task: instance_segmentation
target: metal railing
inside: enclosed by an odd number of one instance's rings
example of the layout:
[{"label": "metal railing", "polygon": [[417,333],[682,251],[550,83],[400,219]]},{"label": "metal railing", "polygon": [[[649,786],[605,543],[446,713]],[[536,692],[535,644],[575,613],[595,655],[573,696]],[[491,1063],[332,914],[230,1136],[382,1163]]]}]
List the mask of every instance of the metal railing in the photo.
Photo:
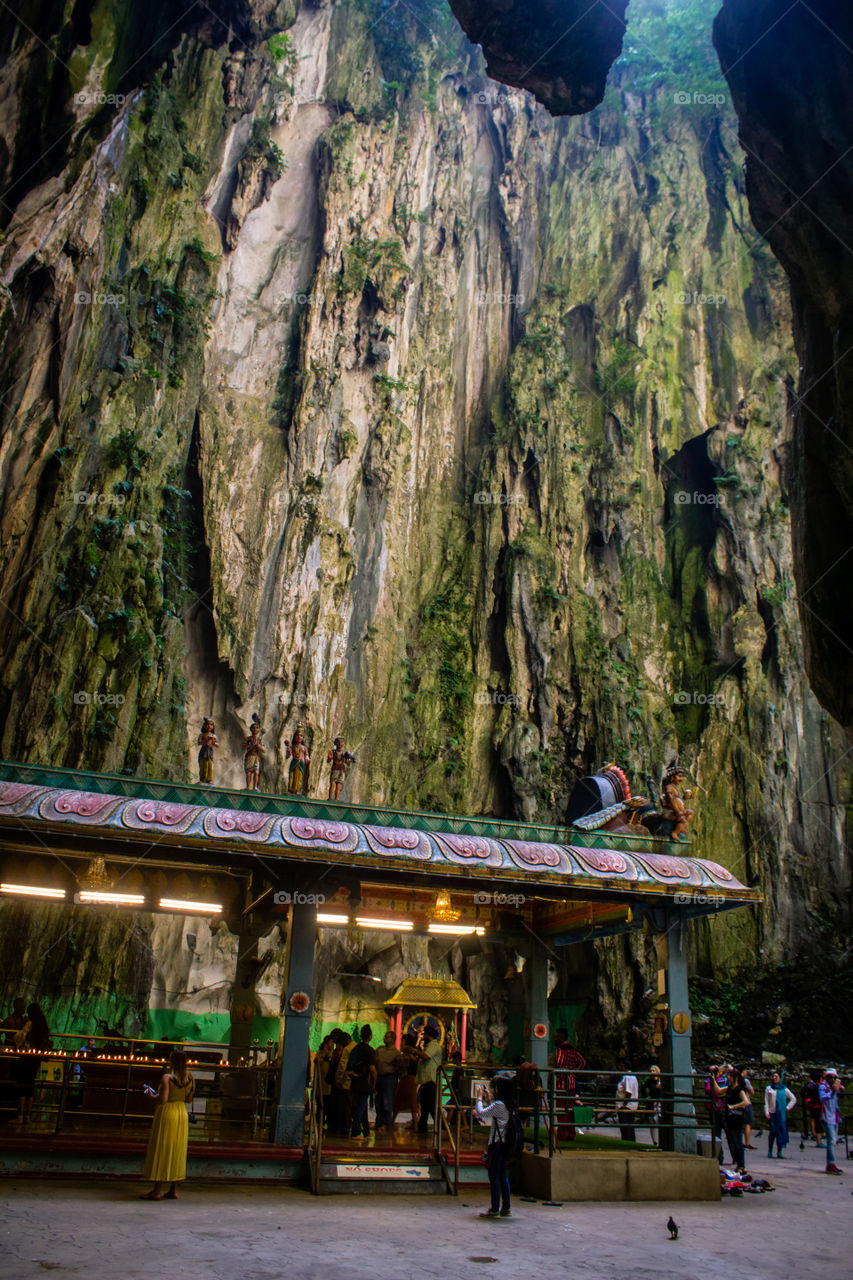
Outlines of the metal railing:
[{"label": "metal railing", "polygon": [[323,1075],[320,1062],[315,1057],[311,1080],[308,1114],[308,1127],[306,1143],[306,1152],[310,1189],[313,1194],[319,1194],[325,1115],[323,1088]]},{"label": "metal railing", "polygon": [[22,1106],[27,1132],[34,1134],[78,1133],[93,1136],[105,1132],[147,1130],[157,1102],[155,1095],[172,1049],[178,1048],[187,1053],[189,1067],[196,1084],[194,1101],[190,1106],[191,1137],[195,1140],[218,1142],[266,1139],[275,1105],[277,1069],[268,1061],[271,1047],[252,1046],[241,1061],[227,1062],[228,1047],[203,1043],[167,1042],[55,1033],[50,1050],[26,1050],[7,1044],[0,1047],[0,1118],[14,1121]]},{"label": "metal railing", "polygon": [[[552,1157],[560,1151],[573,1149],[578,1132],[607,1142],[632,1141],[646,1147],[650,1145],[638,1130],[656,1130],[657,1144],[664,1150],[676,1148],[676,1134],[682,1134],[682,1146],[710,1130],[711,1141],[708,1155],[717,1155],[710,1101],[705,1092],[705,1073],[697,1072],[691,1076],[662,1072],[653,1077],[648,1071],[636,1070],[640,1093],[635,1110],[622,1106],[616,1096],[617,1084],[625,1072],[545,1067],[537,1069],[538,1085],[515,1094],[531,1152]],[[472,1143],[476,1120],[472,1082],[478,1080],[488,1083],[502,1068],[469,1063],[459,1069],[455,1091],[451,1085],[451,1072],[447,1065],[441,1069],[440,1122],[437,1131],[437,1149],[441,1152],[442,1134],[448,1135],[450,1157],[455,1167],[455,1184],[457,1188],[461,1127],[467,1122]],[[752,1073],[754,1128],[767,1128],[763,1094],[770,1075]],[[789,1116],[789,1131],[798,1132],[792,1117],[801,1116],[804,1138],[808,1128],[800,1101],[804,1079],[797,1077],[787,1083],[799,1101]],[[842,1123],[839,1136],[846,1144],[848,1131],[853,1129],[853,1101],[842,1095]],[[647,1080],[660,1081],[660,1092],[655,1095],[643,1090]],[[569,1088],[571,1076],[576,1084],[573,1090]],[[585,1132],[595,1129],[595,1136]],[[685,1144],[683,1134],[690,1134]]]},{"label": "metal railing", "polygon": [[[436,1083],[436,1098],[434,1120],[436,1154],[451,1195],[458,1196],[461,1141],[462,1110],[452,1086],[452,1077],[454,1069],[445,1064],[438,1068]],[[449,1144],[450,1153],[449,1158],[443,1149],[443,1140],[445,1133]]]},{"label": "metal railing", "polygon": [[[593,1126],[599,1135],[612,1141],[617,1137],[646,1145],[636,1132],[639,1127],[657,1129],[663,1147],[672,1145],[667,1136],[684,1129],[695,1130],[697,1125],[695,1111],[698,1100],[691,1085],[685,1089],[685,1077],[674,1073],[662,1073],[656,1078],[662,1083],[659,1098],[639,1096],[636,1109],[618,1108],[615,1092],[623,1071],[605,1072],[542,1067],[537,1069],[537,1084],[529,1089],[516,1092],[516,1099],[528,1142],[534,1154],[546,1153],[550,1158],[573,1141],[572,1132]],[[440,1121],[437,1133],[437,1148],[440,1152],[443,1135],[447,1136],[457,1187],[462,1125],[468,1125],[472,1143],[476,1121],[474,1086],[476,1082],[488,1084],[501,1068],[469,1063],[457,1070],[455,1090],[451,1083],[452,1076],[446,1065],[442,1070]],[[571,1076],[575,1082],[574,1090],[569,1088]],[[641,1082],[645,1073],[638,1072],[638,1078]]]}]

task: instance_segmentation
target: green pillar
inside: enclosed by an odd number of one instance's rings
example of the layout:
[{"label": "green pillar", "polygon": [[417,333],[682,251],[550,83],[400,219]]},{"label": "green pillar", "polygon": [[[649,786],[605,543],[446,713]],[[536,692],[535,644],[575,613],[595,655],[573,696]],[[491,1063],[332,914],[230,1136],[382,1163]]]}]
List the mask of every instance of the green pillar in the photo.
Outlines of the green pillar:
[{"label": "green pillar", "polygon": [[[309,1037],[314,997],[314,950],[316,934],[316,905],[292,903],[288,923],[286,978],[283,1011],[283,1041],[278,1103],[273,1136],[275,1144],[289,1146],[303,1146],[305,1130],[305,1095],[309,1053]],[[291,1009],[291,998],[297,993],[305,993],[310,1000],[304,1012]]]},{"label": "green pillar", "polygon": [[529,1034],[525,1042],[525,1049],[527,1060],[539,1067],[548,1067],[548,1036],[540,1039],[533,1035],[533,1028],[538,1022],[548,1027],[548,956],[544,947],[534,941],[532,954],[528,960],[529,980],[529,1004],[528,1008]]},{"label": "green pillar", "polygon": [[689,1006],[687,964],[687,921],[683,909],[673,906],[662,912],[664,928],[656,937],[658,961],[658,1010],[666,1016],[661,1053],[662,1071],[673,1073],[672,1088],[676,1096],[671,1106],[664,1109],[664,1120],[671,1118],[674,1128],[661,1130],[661,1145],[666,1149],[681,1153],[696,1154],[696,1125],[691,1098],[693,1086],[691,1047],[691,1019]]}]

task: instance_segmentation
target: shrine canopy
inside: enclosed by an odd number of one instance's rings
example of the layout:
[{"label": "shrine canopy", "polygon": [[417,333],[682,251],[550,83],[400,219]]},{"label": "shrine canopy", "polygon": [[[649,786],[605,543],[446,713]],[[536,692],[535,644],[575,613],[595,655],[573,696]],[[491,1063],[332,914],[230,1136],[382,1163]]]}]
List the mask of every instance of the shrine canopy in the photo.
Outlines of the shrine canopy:
[{"label": "shrine canopy", "polygon": [[407,977],[394,994],[384,1002],[386,1007],[421,1006],[436,1008],[472,1010],[478,1007],[458,982],[441,978]]}]

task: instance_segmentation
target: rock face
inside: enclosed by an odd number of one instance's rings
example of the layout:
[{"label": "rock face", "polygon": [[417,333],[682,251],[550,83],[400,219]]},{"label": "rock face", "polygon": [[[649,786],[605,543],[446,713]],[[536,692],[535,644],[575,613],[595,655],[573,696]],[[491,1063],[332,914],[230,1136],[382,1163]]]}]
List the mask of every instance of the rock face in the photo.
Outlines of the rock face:
[{"label": "rock face", "polygon": [[602,101],[608,71],[621,50],[627,0],[617,0],[611,4],[578,0],[541,0],[537,3],[505,1],[484,4],[477,0],[450,0],[451,8],[471,41],[482,46],[488,75],[496,81],[528,90],[555,115],[575,115],[590,111]]},{"label": "rock face", "polygon": [[[0,446],[1,755],[184,779],[191,774],[201,716],[213,714],[221,743],[215,779],[241,786],[240,744],[256,708],[266,731],[265,789],[285,787],[285,742],[301,719],[312,754],[309,793],[326,790],[325,749],[341,731],[357,757],[342,796],[353,801],[561,820],[573,780],[608,758],[624,764],[638,791],[677,750],[700,789],[693,834],[702,853],[761,883],[768,903],[696,930],[696,963],[708,975],[820,950],[851,879],[841,807],[849,784],[836,726],[817,705],[803,667],[788,515],[795,360],[784,277],[749,220],[733,117],[665,90],[636,91],[625,69],[598,110],[579,120],[555,120],[525,92],[495,85],[445,9],[422,0],[416,13],[365,3],[252,9],[248,27],[183,29],[144,82],[109,78],[130,18],[60,31],[70,72],[38,107],[48,135],[73,112],[65,163],[27,177],[21,167],[21,89],[42,55],[34,40],[18,37],[0,104],[17,199],[2,248],[4,381]],[[604,1017],[639,1020],[648,959],[641,943],[618,942],[590,954]]]},{"label": "rock face", "polygon": [[842,724],[853,726],[853,652],[850,645],[849,579],[853,529],[853,262],[849,214],[853,192],[850,122],[853,109],[853,11],[837,0],[790,6],[779,0],[725,0],[714,25],[714,38],[739,118],[751,216],[789,275],[800,373],[795,404],[791,483],[792,525],[797,592],[807,671],[820,701]]}]

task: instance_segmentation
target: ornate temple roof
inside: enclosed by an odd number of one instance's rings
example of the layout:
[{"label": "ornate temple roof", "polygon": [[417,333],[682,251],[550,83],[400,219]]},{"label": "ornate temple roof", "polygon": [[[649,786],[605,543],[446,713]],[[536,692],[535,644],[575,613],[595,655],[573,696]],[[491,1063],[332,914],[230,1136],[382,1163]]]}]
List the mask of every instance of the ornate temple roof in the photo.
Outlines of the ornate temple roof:
[{"label": "ornate temple roof", "polygon": [[407,977],[395,993],[384,1002],[385,1006],[409,1006],[462,1009],[476,1009],[477,1005],[456,981],[431,977]]},{"label": "ornate temple roof", "polygon": [[[531,887],[609,895],[670,897],[700,913],[760,900],[762,895],[740,883],[727,868],[664,841],[567,830],[563,839],[528,838],[540,832],[523,824],[472,819],[447,820],[443,828],[401,824],[406,814],[394,811],[400,825],[366,821],[344,821],[325,816],[331,806],[302,799],[291,805],[283,798],[248,793],[261,808],[246,809],[213,803],[208,790],[75,773],[73,781],[92,780],[92,789],[56,784],[61,772],[0,763],[0,828],[15,827],[36,836],[42,851],[51,851],[51,832],[94,838],[146,843],[145,858],[154,862],[167,848],[185,850],[223,858],[262,855],[267,866],[274,859],[399,871]],[[157,796],[175,790],[191,795],[196,803]],[[361,811],[366,816],[380,818],[390,811]],[[465,832],[445,829],[458,823]]]}]

